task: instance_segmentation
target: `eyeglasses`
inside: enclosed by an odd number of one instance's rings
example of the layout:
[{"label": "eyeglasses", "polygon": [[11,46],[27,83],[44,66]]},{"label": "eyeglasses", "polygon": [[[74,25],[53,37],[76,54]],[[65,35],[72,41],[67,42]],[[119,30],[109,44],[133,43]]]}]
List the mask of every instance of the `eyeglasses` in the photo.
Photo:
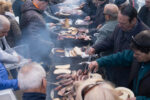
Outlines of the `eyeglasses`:
[{"label": "eyeglasses", "polygon": [[81,93],[82,99],[83,100],[84,100],[85,95],[91,90],[100,84],[104,83],[104,81],[98,81],[94,84],[90,84],[83,88]]}]

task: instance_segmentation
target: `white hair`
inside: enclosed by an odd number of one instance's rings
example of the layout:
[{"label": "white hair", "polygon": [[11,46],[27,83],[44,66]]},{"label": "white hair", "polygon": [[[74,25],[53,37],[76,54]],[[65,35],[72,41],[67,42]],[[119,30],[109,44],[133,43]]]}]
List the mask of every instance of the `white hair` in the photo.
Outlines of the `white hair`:
[{"label": "white hair", "polygon": [[30,89],[38,88],[40,87],[42,83],[42,80],[45,76],[46,78],[46,73],[43,67],[39,64],[34,62],[35,63],[31,63],[26,65],[21,68],[18,74],[18,83],[21,90],[25,90]]},{"label": "white hair", "polygon": [[10,25],[10,23],[8,19],[3,15],[0,15],[0,30],[2,30],[4,25],[6,24]]}]

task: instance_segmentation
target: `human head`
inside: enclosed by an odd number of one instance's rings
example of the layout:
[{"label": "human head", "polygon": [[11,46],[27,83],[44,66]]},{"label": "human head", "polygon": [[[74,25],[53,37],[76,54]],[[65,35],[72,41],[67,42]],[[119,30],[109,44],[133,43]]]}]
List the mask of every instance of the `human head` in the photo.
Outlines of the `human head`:
[{"label": "human head", "polygon": [[108,20],[116,20],[118,15],[119,10],[118,7],[114,4],[106,4],[104,8],[103,14],[105,15],[105,19]]},{"label": "human head", "polygon": [[10,29],[10,22],[9,21],[5,16],[1,15],[0,16],[0,37],[7,36],[8,32]]},{"label": "human head", "polygon": [[29,90],[42,89],[40,90],[45,89],[46,91],[46,78],[45,80],[46,76],[46,73],[42,66],[40,64],[33,62],[35,63],[31,63],[24,65],[26,66],[21,67],[21,68],[18,73],[18,82],[20,89],[25,91]]},{"label": "human head", "polygon": [[36,7],[40,10],[45,10],[48,4],[48,0],[33,0],[33,4],[37,6],[34,7]]},{"label": "human head", "polygon": [[129,31],[136,25],[137,21],[137,12],[135,8],[130,5],[129,5],[122,7],[122,8],[118,15],[118,19],[119,27],[124,31]]},{"label": "human head", "polygon": [[115,3],[121,10],[121,8],[130,4],[129,0],[115,0],[114,4]]},{"label": "human head", "polygon": [[13,12],[12,7],[12,3],[10,1],[6,1],[6,3],[4,5],[4,9],[5,13],[6,11],[14,13]]},{"label": "human head", "polygon": [[112,85],[108,82],[103,81],[96,79],[90,79],[83,81],[77,84],[76,82],[77,86],[78,84],[76,91],[76,100],[120,100],[118,94],[117,96],[117,92],[114,89],[113,85]]},{"label": "human head", "polygon": [[146,7],[150,8],[150,0],[145,0],[145,3]]},{"label": "human head", "polygon": [[150,61],[150,30],[146,30],[144,31],[143,31],[138,34],[134,37],[132,37],[131,47],[134,52],[134,56],[137,60],[139,62],[146,62]]},{"label": "human head", "polygon": [[0,0],[0,14],[3,14],[4,9],[3,6],[4,5],[6,1],[2,0]]}]

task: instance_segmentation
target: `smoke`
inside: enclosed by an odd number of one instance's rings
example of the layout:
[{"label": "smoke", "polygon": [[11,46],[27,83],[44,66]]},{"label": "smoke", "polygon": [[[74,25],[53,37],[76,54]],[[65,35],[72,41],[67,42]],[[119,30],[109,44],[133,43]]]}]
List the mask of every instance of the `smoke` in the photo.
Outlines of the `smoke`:
[{"label": "smoke", "polygon": [[20,51],[22,56],[32,59],[34,61],[48,63],[49,59],[49,54],[51,50],[54,46],[54,43],[53,45],[54,38],[50,37],[52,36],[52,32],[49,31],[45,28],[41,28],[37,30],[31,32],[30,30],[29,32],[30,28],[26,29],[23,29],[22,32],[23,34],[20,42],[18,43],[21,45],[25,45],[27,50],[22,50]]}]

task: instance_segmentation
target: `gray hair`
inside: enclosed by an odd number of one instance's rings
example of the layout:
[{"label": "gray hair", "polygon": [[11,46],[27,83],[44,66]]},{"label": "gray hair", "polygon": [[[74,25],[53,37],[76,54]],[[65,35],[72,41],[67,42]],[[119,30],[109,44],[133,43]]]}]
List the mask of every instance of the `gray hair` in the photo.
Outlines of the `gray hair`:
[{"label": "gray hair", "polygon": [[10,23],[8,19],[3,15],[0,15],[0,32],[2,30],[4,25],[6,24],[10,25]]},{"label": "gray hair", "polygon": [[114,4],[113,4],[109,3],[111,4],[106,4],[105,6],[106,12],[104,12],[110,16],[112,20],[116,20],[118,16],[119,8]]},{"label": "gray hair", "polygon": [[42,83],[42,80],[45,76],[46,78],[46,73],[43,67],[39,64],[34,62],[35,63],[31,63],[24,66],[19,70],[18,77],[18,82],[20,89],[24,90],[38,88],[40,87]]}]

